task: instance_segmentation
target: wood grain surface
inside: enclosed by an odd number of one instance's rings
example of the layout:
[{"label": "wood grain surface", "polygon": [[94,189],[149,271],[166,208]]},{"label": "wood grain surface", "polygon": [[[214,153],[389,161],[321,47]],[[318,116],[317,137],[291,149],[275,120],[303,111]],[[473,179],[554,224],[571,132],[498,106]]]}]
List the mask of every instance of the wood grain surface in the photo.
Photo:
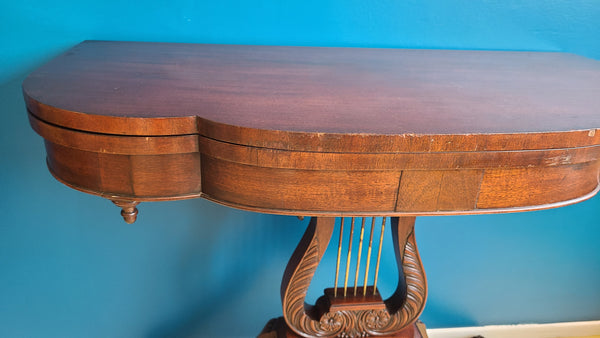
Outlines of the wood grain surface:
[{"label": "wood grain surface", "polygon": [[563,53],[251,46],[85,41],[36,70],[23,82],[23,91],[32,126],[46,141],[49,168],[60,181],[78,189],[118,200],[137,201],[203,197],[231,206],[257,211],[301,215],[363,214],[412,215],[519,211],[559,206],[592,197],[598,190],[600,147],[600,62]]}]

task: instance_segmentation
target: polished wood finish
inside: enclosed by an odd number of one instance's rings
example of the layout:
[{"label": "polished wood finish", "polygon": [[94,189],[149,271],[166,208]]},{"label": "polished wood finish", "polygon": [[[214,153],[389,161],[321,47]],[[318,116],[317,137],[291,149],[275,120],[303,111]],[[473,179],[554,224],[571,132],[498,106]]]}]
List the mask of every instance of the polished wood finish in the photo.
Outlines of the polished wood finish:
[{"label": "polished wood finish", "polygon": [[[279,317],[268,322],[258,336],[258,338],[297,338],[302,337],[288,328],[283,317]],[[408,327],[403,330],[392,335],[378,336],[385,338],[428,338],[427,334],[423,325],[419,322]]]},{"label": "polished wood finish", "polygon": [[[324,290],[324,292],[330,312],[345,311],[376,310],[385,310],[385,305],[378,290],[374,290],[373,286],[368,286],[364,292],[362,286],[358,288],[357,296],[353,292],[349,292],[346,296],[337,297],[334,288],[328,288]],[[339,286],[337,289],[337,294],[343,295],[344,288]]]},{"label": "polished wood finish", "polygon": [[[400,337],[426,336],[414,327],[425,303],[427,287],[414,236],[414,216],[525,211],[562,206],[588,199],[599,191],[600,167],[600,63],[583,57],[556,53],[246,46],[85,41],[35,71],[23,82],[23,92],[32,128],[45,139],[48,168],[57,179],[73,188],[108,198],[121,208],[125,222],[135,222],[138,202],[202,197],[229,206],[252,211],[314,217],[286,269],[281,292],[285,320],[273,321],[263,334],[285,336],[341,336],[384,335]],[[336,216],[392,216],[391,227],[400,276],[398,288],[388,300],[362,294],[340,298],[340,292],[328,292],[314,305],[303,303],[307,288],[332,235]]]},{"label": "polished wood finish", "polygon": [[138,210],[136,207],[139,202],[132,201],[112,200],[113,203],[119,207],[122,208],[121,214],[124,219],[125,223],[131,224],[135,222],[137,218]]},{"label": "polished wood finish", "polygon": [[87,41],[79,45],[34,72],[24,81],[23,89],[33,128],[46,139],[50,169],[58,179],[78,189],[116,199],[138,201],[203,197],[237,208],[266,212],[299,215],[374,214],[383,215],[477,213],[530,210],[558,206],[588,198],[597,192],[600,150],[599,113],[600,66],[594,61],[572,55],[551,53],[234,46]]},{"label": "polished wood finish", "polygon": [[317,300],[315,305],[305,303],[305,297],[313,276],[328,245],[334,229],[335,219],[326,217],[312,218],[304,235],[292,256],[284,274],[281,292],[285,320],[289,329],[305,337],[335,337],[342,336],[355,337],[391,335],[401,332],[415,323],[424,307],[427,294],[427,285],[425,275],[416,245],[414,230],[415,217],[393,217],[391,222],[392,236],[399,271],[398,286],[390,299],[383,300],[375,295],[374,287],[369,287],[366,294],[354,296],[345,296],[339,291],[335,297],[333,290],[325,289],[325,295]]},{"label": "polished wood finish", "polygon": [[[407,151],[474,150],[500,146],[498,140],[492,141],[484,134],[551,133],[588,130],[598,127],[600,120],[596,110],[600,100],[595,93],[600,68],[595,61],[572,55],[554,53],[332,48],[313,48],[111,42],[88,41],[75,47],[31,74],[25,81],[24,88],[29,110],[45,121],[74,129],[125,135],[178,135],[199,133],[215,139],[241,144],[297,150],[315,148],[339,150],[341,142],[363,139],[365,134],[390,136],[389,142],[380,142],[373,150],[395,151],[403,145]],[[529,136],[510,147],[521,149],[531,140]],[[586,133],[579,135],[584,144],[589,144]],[[296,138],[313,139],[309,142],[291,142]],[[432,141],[426,135],[445,135]],[[342,148],[354,148],[354,144],[348,143]],[[452,145],[442,142],[453,139]]]}]

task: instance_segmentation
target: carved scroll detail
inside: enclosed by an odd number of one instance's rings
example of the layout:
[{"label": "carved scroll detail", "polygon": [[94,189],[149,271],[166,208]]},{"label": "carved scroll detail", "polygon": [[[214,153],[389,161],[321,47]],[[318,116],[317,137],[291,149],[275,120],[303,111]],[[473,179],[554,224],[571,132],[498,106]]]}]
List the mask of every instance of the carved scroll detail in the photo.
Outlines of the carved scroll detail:
[{"label": "carved scroll detail", "polygon": [[[393,315],[397,321],[396,326],[405,327],[415,322],[423,310],[425,305],[427,294],[427,287],[425,275],[417,248],[414,233],[415,232],[411,232],[404,248],[404,253],[402,261],[402,268],[406,285],[406,297],[400,310]],[[394,294],[391,298],[385,301],[388,309],[392,308],[391,304],[396,302]]]},{"label": "carved scroll detail", "polygon": [[332,224],[321,224],[313,219],[294,255],[299,256],[295,262],[293,257],[288,268],[295,267],[294,271],[286,271],[292,275],[285,276],[282,286],[282,294],[284,317],[289,327],[298,334],[305,337],[362,337],[387,335],[399,332],[416,321],[424,307],[427,291],[425,276],[417,249],[413,230],[414,217],[399,225],[397,219],[393,220],[394,239],[396,251],[397,260],[402,271],[398,287],[394,295],[385,301],[386,309],[370,310],[355,310],[327,312],[328,305],[323,297],[318,300],[316,306],[304,303],[305,296],[317,267],[331,236],[333,228]]}]

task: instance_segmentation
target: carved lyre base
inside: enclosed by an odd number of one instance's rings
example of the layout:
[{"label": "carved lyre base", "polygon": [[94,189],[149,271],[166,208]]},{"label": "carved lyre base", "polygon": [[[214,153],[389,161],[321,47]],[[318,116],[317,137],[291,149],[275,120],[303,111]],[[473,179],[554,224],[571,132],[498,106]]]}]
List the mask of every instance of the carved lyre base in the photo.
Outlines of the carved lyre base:
[{"label": "carved lyre base", "polygon": [[[339,337],[348,338],[373,336],[396,337],[426,337],[424,330],[418,331],[415,324],[424,307],[427,293],[426,280],[416,245],[414,233],[415,217],[391,217],[391,229],[399,276],[397,288],[390,298],[382,300],[376,287],[385,223],[385,217],[382,223],[373,286],[368,286],[367,282],[375,222],[373,217],[365,274],[365,281],[364,285],[347,288],[352,248],[352,240],[356,221],[352,217],[343,289],[338,286],[338,279],[341,251],[341,243],[338,248],[338,259],[335,282],[337,289],[326,289],[324,296],[320,297],[314,305],[305,303],[306,293],[315,272],[332,236],[335,225],[335,218],[312,218],[306,231],[290,260],[283,277],[281,292],[284,316],[282,320],[272,320],[263,331],[260,337]],[[360,232],[359,256],[354,281],[356,286],[361,262],[360,256],[365,228],[365,220],[363,217]],[[344,234],[344,219],[342,219],[340,229],[340,244]]]},{"label": "carved lyre base", "polygon": [[[297,338],[302,337],[291,330],[287,325],[283,317],[279,317],[270,320],[266,325],[263,330],[258,336],[258,338]],[[381,336],[379,337],[386,338],[428,338],[425,327],[420,321],[414,324],[397,333],[392,335]]]}]

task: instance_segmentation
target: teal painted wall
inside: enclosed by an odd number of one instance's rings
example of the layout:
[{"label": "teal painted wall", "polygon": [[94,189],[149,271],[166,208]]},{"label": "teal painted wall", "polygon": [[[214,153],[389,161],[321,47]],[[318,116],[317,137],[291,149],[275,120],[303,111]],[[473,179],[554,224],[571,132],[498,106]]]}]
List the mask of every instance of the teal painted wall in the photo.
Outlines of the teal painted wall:
[{"label": "teal painted wall", "polygon": [[[232,1],[121,1],[27,0],[0,2],[0,181],[0,337],[180,337],[213,336],[225,329],[237,336],[256,336],[268,318],[280,316],[279,282],[288,258],[307,224],[292,217],[262,215],[228,209],[203,200],[141,204],[138,224],[125,225],[111,202],[69,189],[54,180],[45,167],[42,139],[29,128],[19,86],[25,75],[45,61],[85,39],[334,46],[450,48],[567,51],[600,60],[600,4],[596,1],[440,1]],[[422,318],[431,327],[585,320],[600,320],[600,199],[596,197],[586,202],[561,209],[507,215],[421,218],[417,222],[418,241],[429,280],[429,299]],[[390,251],[384,252],[384,288],[390,289],[394,282]],[[315,299],[323,286],[330,286],[332,277],[319,271],[310,296]]]}]

